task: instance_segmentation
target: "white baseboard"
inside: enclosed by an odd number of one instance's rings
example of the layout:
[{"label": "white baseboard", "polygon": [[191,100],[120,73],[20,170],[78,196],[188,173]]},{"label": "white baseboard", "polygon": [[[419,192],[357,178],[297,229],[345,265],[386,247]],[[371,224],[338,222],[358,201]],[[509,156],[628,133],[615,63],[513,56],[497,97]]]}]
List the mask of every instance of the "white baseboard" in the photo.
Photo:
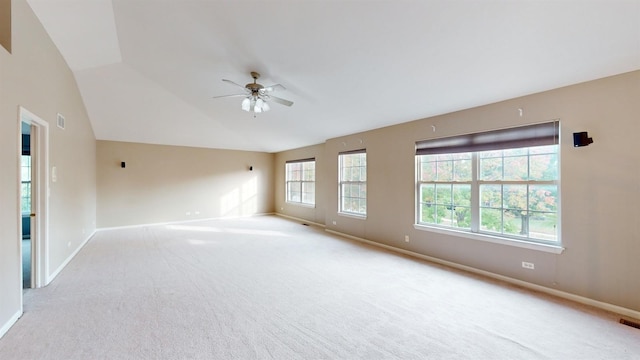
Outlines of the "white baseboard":
[{"label": "white baseboard", "polygon": [[275,215],[286,218],[292,220],[309,224],[320,227],[324,228],[327,226],[326,225],[310,221],[300,218],[279,213],[275,213]]},{"label": "white baseboard", "polygon": [[640,319],[640,311],[630,309],[592,299],[578,295],[554,289],[505,276],[444,260],[407,250],[342,233],[328,229],[324,230],[328,232],[340,236],[362,242],[396,252],[457,269],[499,280],[543,293],[579,303],[590,306],[621,315],[636,319]]},{"label": "white baseboard", "polygon": [[98,230],[94,230],[75,250],[55,271],[47,275],[44,286],[46,286],[51,283],[68,264],[77,254],[88,242]]},{"label": "white baseboard", "polygon": [[22,315],[22,310],[20,310],[14,314],[7,322],[0,327],[0,340],[9,330],[18,320]]}]

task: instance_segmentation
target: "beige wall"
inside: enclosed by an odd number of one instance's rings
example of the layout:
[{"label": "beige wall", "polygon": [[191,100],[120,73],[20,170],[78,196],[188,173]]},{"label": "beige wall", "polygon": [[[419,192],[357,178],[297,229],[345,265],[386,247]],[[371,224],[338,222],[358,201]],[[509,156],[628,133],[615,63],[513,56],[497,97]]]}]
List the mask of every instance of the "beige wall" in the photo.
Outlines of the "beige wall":
[{"label": "beige wall", "polygon": [[[13,0],[13,35],[12,54],[0,47],[0,163],[2,167],[0,174],[0,330],[20,311],[21,286],[19,216],[19,175],[18,171],[19,151],[19,106],[23,107],[40,118],[49,123],[49,165],[57,167],[58,181],[50,184],[49,211],[48,276],[53,275],[95,230],[95,139],[85,109],[72,73],[28,5],[24,0]],[[56,128],[56,113],[62,113],[66,118],[66,130]]]},{"label": "beige wall", "polygon": [[[376,130],[328,140],[325,145],[302,151],[305,157],[320,156],[323,160],[323,166],[316,176],[328,182],[317,189],[317,197],[323,200],[326,227],[336,231],[570,293],[634,310],[640,311],[640,294],[637,277],[640,272],[640,233],[639,228],[640,208],[634,204],[640,202],[640,153],[634,149],[640,132],[640,71],[630,73],[480,107]],[[561,120],[561,235],[565,251],[560,255],[413,229],[415,210],[415,180],[414,143],[419,140],[542,122],[555,119]],[[365,220],[338,215],[337,204],[337,157],[339,152],[363,147],[367,149],[368,171],[368,214]],[[589,147],[573,148],[572,132],[588,131],[595,141]],[[319,221],[320,215],[278,206],[277,211],[311,221]],[[276,175],[276,203],[283,201],[283,176]],[[293,150],[276,154],[277,159],[295,158],[302,150]],[[536,267],[533,271],[521,268],[521,261],[534,262]],[[524,109],[523,117],[519,116],[518,108]],[[276,172],[282,172],[280,159]],[[404,241],[405,235],[409,235],[410,243]]]},{"label": "beige wall", "polygon": [[[104,141],[98,141],[97,152],[97,168],[98,228],[223,217],[245,216],[273,212],[273,155],[267,153],[157,145]],[[123,161],[127,164],[124,169],[119,165]],[[253,171],[248,170],[253,165]]]},{"label": "beige wall", "polygon": [[[640,71],[382,129],[327,140],[324,144],[273,154],[99,141],[97,146],[72,73],[24,0],[12,1],[12,54],[0,46],[0,182],[0,331],[19,313],[21,292],[19,259],[18,110],[20,105],[50,123],[50,166],[57,168],[58,180],[50,185],[49,276],[60,268],[98,226],[105,227],[277,212],[324,224],[333,230],[639,311],[640,299],[636,274],[640,274],[639,208],[635,205],[640,199],[640,153],[634,150],[640,109]],[[415,215],[414,142],[420,140],[552,120],[561,119],[562,143],[561,149],[562,239],[566,250],[558,255],[413,229]],[[337,153],[364,147],[368,150],[368,214],[365,220],[337,215]],[[284,163],[288,160],[315,157],[317,161],[316,207],[308,208],[287,204],[284,200]],[[588,130],[595,143],[583,148],[573,148],[571,133]],[[55,127],[56,113],[65,114],[66,130]],[[521,269],[522,260],[536,263],[535,271]],[[524,109],[524,117],[519,117],[517,109]],[[410,235],[410,243],[404,242],[404,235]],[[120,168],[120,161],[126,161],[126,168]]]}]

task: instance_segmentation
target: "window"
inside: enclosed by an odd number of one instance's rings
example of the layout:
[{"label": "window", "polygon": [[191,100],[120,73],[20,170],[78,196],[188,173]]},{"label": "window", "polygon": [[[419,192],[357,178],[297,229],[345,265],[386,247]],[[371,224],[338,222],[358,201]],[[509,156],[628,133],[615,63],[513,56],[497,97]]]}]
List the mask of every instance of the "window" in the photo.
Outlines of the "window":
[{"label": "window", "polygon": [[31,213],[31,155],[22,155],[21,158],[21,212],[26,214]]},{"label": "window", "polygon": [[352,215],[365,216],[367,211],[367,195],[366,180],[367,176],[366,165],[366,153],[364,149],[339,154],[339,212]]},{"label": "window", "polygon": [[547,123],[483,133],[431,140],[416,143],[418,224],[440,227],[513,239],[544,243],[559,244],[558,228],[559,220],[559,167],[558,146],[559,122]]},{"label": "window", "polygon": [[304,159],[300,160],[290,161],[286,162],[286,200],[288,203],[301,204],[313,206],[315,205],[315,159]]}]

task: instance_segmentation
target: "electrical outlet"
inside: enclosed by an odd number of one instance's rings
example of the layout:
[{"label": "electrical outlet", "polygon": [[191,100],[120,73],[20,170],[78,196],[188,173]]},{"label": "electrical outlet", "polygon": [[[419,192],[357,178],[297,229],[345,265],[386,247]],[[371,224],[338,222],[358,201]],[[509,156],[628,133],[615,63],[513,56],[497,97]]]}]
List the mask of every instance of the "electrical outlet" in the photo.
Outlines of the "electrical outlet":
[{"label": "electrical outlet", "polygon": [[531,269],[531,270],[535,269],[534,263],[528,262],[524,262],[523,260],[522,265],[522,267],[527,269]]},{"label": "electrical outlet", "polygon": [[405,235],[405,242],[409,242],[410,240],[408,235]]},{"label": "electrical outlet", "polygon": [[334,225],[337,225],[337,221],[332,221],[333,226]]},{"label": "electrical outlet", "polygon": [[190,216],[191,214],[191,212],[186,212],[186,216]]}]

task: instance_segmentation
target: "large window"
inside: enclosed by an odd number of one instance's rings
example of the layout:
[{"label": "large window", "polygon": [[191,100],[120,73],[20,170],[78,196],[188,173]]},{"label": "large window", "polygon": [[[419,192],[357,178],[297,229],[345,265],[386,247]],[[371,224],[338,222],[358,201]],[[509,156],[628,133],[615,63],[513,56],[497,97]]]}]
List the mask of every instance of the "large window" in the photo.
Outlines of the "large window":
[{"label": "large window", "polygon": [[534,242],[559,243],[558,227],[559,223],[559,202],[558,121],[523,127],[441,139],[423,141],[416,143],[418,224],[440,227]]},{"label": "large window", "polygon": [[367,208],[367,173],[366,154],[365,150],[358,150],[339,154],[339,212],[347,214],[362,216],[366,216]]},{"label": "large window", "polygon": [[315,159],[304,159],[300,160],[290,161],[286,162],[286,199],[287,203],[302,204],[311,206],[315,206]]}]

